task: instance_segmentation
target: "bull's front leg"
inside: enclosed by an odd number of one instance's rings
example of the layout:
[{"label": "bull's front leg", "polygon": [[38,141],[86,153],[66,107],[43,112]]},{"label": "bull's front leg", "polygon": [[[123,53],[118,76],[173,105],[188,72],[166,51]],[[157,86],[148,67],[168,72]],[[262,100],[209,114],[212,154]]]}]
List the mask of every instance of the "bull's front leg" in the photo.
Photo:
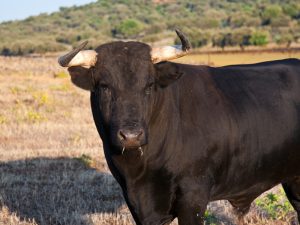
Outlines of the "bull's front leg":
[{"label": "bull's front leg", "polygon": [[166,225],[170,223],[176,217],[172,213],[173,206],[173,202],[175,197],[175,188],[172,192],[171,187],[167,187],[160,183],[143,183],[143,185],[132,185],[134,186],[129,185],[128,190],[128,199],[135,213],[138,217],[138,219],[142,225]]},{"label": "bull's front leg", "polygon": [[179,225],[200,225],[204,224],[204,216],[208,202],[209,197],[208,186],[197,185],[193,182],[192,182],[188,185],[180,188],[181,190],[179,196],[177,197],[176,204],[176,211]]},{"label": "bull's front leg", "polygon": [[206,209],[207,203],[208,202],[197,202],[197,203],[193,201],[193,198],[189,198],[186,196],[187,197],[181,200],[179,205],[178,206],[178,221],[179,225],[200,225],[204,224],[204,214]]}]

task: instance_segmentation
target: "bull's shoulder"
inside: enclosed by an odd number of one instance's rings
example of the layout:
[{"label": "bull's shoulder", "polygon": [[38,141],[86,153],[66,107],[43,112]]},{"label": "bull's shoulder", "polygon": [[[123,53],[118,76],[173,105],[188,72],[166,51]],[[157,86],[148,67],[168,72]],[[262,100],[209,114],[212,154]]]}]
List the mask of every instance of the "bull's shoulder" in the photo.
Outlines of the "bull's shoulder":
[{"label": "bull's shoulder", "polygon": [[[209,92],[211,95],[213,88],[222,95],[236,101],[237,98],[248,99],[252,97],[262,99],[271,98],[275,93],[279,96],[284,92],[288,92],[295,96],[300,96],[300,60],[290,58],[292,59],[287,59],[264,62],[253,64],[248,64],[234,65],[219,67],[200,66],[177,64],[184,72],[188,76],[184,76],[179,83],[180,90],[186,96],[190,93],[194,96],[200,96],[199,98]],[[207,91],[208,88],[211,91]]]},{"label": "bull's shoulder", "polygon": [[285,104],[295,102],[300,102],[300,60],[296,59],[286,59],[245,65],[238,65],[210,68],[210,76],[214,83],[216,88],[224,97],[229,102],[237,109],[240,111],[248,110],[249,111],[256,109],[268,111],[271,109],[274,111],[274,107],[280,107]]}]

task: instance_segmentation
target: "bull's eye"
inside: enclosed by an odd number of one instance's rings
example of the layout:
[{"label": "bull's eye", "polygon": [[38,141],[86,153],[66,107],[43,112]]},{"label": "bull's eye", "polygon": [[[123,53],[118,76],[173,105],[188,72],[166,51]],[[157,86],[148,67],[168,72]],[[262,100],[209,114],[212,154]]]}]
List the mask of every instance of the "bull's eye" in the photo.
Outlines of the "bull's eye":
[{"label": "bull's eye", "polygon": [[154,85],[154,83],[152,83],[148,84],[145,88],[145,92],[148,96],[150,94],[153,89]]},{"label": "bull's eye", "polygon": [[108,91],[109,90],[109,86],[105,84],[100,84],[99,86],[102,91]]}]

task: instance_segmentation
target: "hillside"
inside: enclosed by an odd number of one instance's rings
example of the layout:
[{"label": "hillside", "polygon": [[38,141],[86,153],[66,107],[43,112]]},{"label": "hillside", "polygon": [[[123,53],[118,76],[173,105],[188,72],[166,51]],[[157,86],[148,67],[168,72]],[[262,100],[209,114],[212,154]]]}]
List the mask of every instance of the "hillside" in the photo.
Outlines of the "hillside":
[{"label": "hillside", "polygon": [[62,51],[70,48],[83,40],[90,40],[90,47],[94,47],[104,42],[120,39],[134,39],[152,44],[161,40],[175,37],[173,31],[175,27],[181,28],[184,32],[188,34],[194,47],[201,47],[207,45],[218,46],[223,48],[227,46],[238,46],[242,47],[250,45],[264,45],[272,43],[289,46],[293,43],[300,42],[300,0],[255,0],[251,1],[243,0],[155,0],[98,0],[97,2],[78,7],[62,8],[58,12],[31,17],[21,21],[13,21],[0,24],[0,55],[19,55],[31,53],[42,53],[52,51]]}]

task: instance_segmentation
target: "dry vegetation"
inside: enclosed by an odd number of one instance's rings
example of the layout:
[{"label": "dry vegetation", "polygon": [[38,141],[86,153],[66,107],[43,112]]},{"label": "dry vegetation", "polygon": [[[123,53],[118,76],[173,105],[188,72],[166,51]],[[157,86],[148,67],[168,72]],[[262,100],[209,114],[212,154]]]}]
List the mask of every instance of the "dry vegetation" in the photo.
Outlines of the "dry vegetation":
[{"label": "dry vegetation", "polygon": [[200,54],[194,55],[189,55],[177,60],[180,62],[196,64],[207,64],[215,66],[220,66],[238,64],[246,64],[259,62],[266,61],[288,58],[300,58],[300,51],[295,51],[273,52],[268,49],[268,52],[255,51],[254,52],[252,48],[252,52],[241,52],[237,54],[225,52],[221,53]]},{"label": "dry vegetation", "polygon": [[[131,217],[123,200],[119,187],[109,172],[101,148],[101,141],[97,133],[93,122],[89,104],[89,93],[80,90],[72,86],[65,71],[58,67],[55,58],[1,58],[0,59],[0,202],[0,225],[104,225],[108,224],[123,225],[133,225]],[[246,219],[248,224],[291,224],[295,219],[295,214],[286,200],[280,188],[272,189],[274,194],[267,194],[256,201]],[[210,203],[206,216],[208,224],[234,224],[234,219],[229,203],[225,201]]]}]

